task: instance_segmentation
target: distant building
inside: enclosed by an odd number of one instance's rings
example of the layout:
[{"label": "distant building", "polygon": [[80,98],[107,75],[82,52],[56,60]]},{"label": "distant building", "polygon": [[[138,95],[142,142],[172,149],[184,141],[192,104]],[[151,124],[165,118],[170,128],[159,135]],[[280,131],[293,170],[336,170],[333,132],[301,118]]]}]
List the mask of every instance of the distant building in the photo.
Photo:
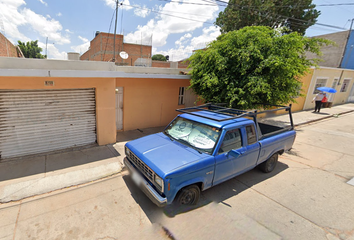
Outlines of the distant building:
[{"label": "distant building", "polygon": [[14,46],[1,32],[0,34],[0,57],[18,57],[20,56],[19,52],[21,51],[17,48],[19,47]]},{"label": "distant building", "polygon": [[[316,36],[313,38],[321,38],[330,40],[336,43],[335,45],[325,46],[320,49],[324,55],[320,57],[323,61],[319,62],[319,66],[339,68],[354,69],[354,53],[352,53],[354,46],[354,40],[353,31],[345,31],[328,34]],[[312,58],[319,58],[316,54],[311,53],[307,53],[307,57],[311,59]]]},{"label": "distant building", "polygon": [[[117,65],[127,65],[131,66],[144,64],[151,64],[151,56],[152,46],[139,44],[125,43],[122,35],[117,34],[115,40],[115,61]],[[105,62],[113,60],[114,42],[114,34],[100,32],[96,32],[96,36],[90,43],[90,47],[88,51],[81,55],[80,60],[97,61],[105,61]],[[123,59],[120,55],[122,51],[126,52],[128,55],[127,59]]]}]

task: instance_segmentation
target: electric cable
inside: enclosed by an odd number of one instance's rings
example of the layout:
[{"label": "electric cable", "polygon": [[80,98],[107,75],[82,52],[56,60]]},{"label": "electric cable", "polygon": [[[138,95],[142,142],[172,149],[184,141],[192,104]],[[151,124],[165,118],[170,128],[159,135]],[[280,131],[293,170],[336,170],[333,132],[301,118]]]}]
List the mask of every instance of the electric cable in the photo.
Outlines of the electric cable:
[{"label": "electric cable", "polygon": [[[110,31],[114,16],[116,9],[114,9],[112,16],[112,17],[109,28],[108,33],[109,35],[110,33]],[[108,42],[108,36],[107,38],[105,48],[103,58],[103,62],[104,60],[106,51]]]}]

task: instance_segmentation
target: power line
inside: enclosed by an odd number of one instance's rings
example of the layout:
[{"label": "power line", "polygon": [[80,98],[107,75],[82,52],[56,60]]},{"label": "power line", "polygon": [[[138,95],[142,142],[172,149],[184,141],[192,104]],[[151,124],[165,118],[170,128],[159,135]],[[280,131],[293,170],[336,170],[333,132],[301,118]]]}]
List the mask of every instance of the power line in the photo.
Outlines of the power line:
[{"label": "power line", "polygon": [[[187,20],[191,21],[200,22],[208,24],[213,25],[213,23],[208,22],[195,19],[187,18],[183,17],[170,14],[164,13],[160,11],[156,11],[151,9],[148,9],[152,12],[160,14],[169,16],[178,18]],[[146,10],[148,8],[142,8],[137,6],[129,5],[126,4],[125,6],[127,6],[140,9]]]},{"label": "power line", "polygon": [[[113,20],[115,13],[116,10],[114,10],[112,16],[108,32],[109,35],[110,33],[110,31]],[[107,35],[107,38],[105,48],[103,58],[103,62],[104,60],[106,51],[109,37]]]}]

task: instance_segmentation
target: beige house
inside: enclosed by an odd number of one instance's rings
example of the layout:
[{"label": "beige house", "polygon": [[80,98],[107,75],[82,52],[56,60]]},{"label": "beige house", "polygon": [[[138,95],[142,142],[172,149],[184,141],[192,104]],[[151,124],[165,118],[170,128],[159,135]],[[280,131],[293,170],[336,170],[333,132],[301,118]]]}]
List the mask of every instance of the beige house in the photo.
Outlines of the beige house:
[{"label": "beige house", "polygon": [[313,99],[318,92],[317,89],[319,87],[330,87],[336,89],[337,93],[332,94],[328,94],[328,101],[333,103],[333,105],[336,105],[354,101],[354,89],[353,85],[354,81],[354,70],[334,68],[321,67],[319,68],[314,68],[309,86],[307,90],[303,110],[308,110],[314,108],[314,104],[312,102]]}]

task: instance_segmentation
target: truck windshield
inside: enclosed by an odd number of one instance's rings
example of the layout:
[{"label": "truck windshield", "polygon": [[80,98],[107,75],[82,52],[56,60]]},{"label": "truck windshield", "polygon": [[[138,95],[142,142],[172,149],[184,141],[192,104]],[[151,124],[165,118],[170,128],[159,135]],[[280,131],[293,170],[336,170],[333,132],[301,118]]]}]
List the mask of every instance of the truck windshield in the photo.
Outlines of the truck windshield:
[{"label": "truck windshield", "polygon": [[178,117],[165,129],[164,133],[175,140],[188,145],[199,151],[211,154],[213,150],[218,138],[220,134],[220,130],[216,128],[200,123],[179,117]]}]

